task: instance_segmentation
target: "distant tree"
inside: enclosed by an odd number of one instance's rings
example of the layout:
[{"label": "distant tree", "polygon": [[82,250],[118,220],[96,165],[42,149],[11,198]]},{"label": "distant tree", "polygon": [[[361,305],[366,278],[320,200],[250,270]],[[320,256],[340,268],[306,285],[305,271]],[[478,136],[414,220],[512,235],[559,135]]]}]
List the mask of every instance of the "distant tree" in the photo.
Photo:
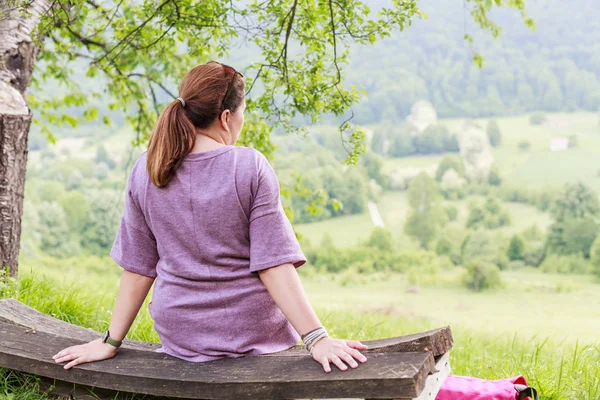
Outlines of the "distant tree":
[{"label": "distant tree", "polygon": [[489,138],[490,144],[494,147],[498,147],[501,143],[502,139],[502,135],[500,129],[496,120],[490,120],[487,125],[486,131]]},{"label": "distant tree", "polygon": [[373,133],[373,137],[371,143],[371,150],[377,154],[384,156],[386,155],[386,139],[387,141],[386,135],[382,130],[378,129]]},{"label": "distant tree", "polygon": [[547,239],[547,248],[549,252],[559,254],[573,254],[582,253],[585,257],[589,257],[592,244],[599,231],[597,221],[600,216],[600,203],[595,193],[582,183],[568,183],[557,197],[550,211],[555,221],[549,228]]},{"label": "distant tree", "polygon": [[564,250],[566,254],[583,254],[584,258],[589,258],[592,245],[598,235],[599,228],[597,223],[593,220],[589,219],[570,219],[564,222],[564,232],[565,248]]},{"label": "distant tree", "polygon": [[80,238],[82,247],[92,254],[103,255],[108,251],[113,242],[118,227],[119,217],[119,207],[115,206],[114,202],[107,201],[107,199],[119,198],[115,191],[107,189],[101,189],[88,192],[86,196],[89,206],[88,218],[87,218],[83,233]]},{"label": "distant tree", "polygon": [[568,147],[570,148],[574,148],[578,147],[578,135],[576,134],[572,134],[568,136]]},{"label": "distant tree", "polygon": [[453,205],[449,205],[445,207],[444,206],[444,211],[445,211],[449,221],[454,221],[457,219],[458,215],[459,212],[457,207]]},{"label": "distant tree", "polygon": [[394,239],[390,231],[387,229],[380,227],[375,227],[369,237],[365,243],[366,246],[376,248],[384,252],[391,252],[395,250]]},{"label": "distant tree", "polygon": [[510,261],[523,260],[525,256],[525,244],[523,240],[519,235],[514,235],[511,239],[507,252],[507,256]]},{"label": "distant tree", "polygon": [[411,208],[404,229],[407,234],[417,239],[422,248],[427,248],[436,235],[437,230],[442,222],[441,195],[434,179],[424,172],[422,172],[413,179],[409,185],[408,194],[408,201]]},{"label": "distant tree", "polygon": [[391,129],[388,137],[390,141],[390,147],[388,151],[389,155],[393,157],[404,157],[413,154],[417,151],[413,143],[413,138],[412,134],[413,126],[407,123],[401,123],[403,124],[398,124],[392,129]]},{"label": "distant tree", "polygon": [[415,137],[415,144],[419,153],[423,154],[440,153],[444,151],[458,151],[458,147],[456,143],[451,140],[448,128],[442,124],[428,126],[421,134]]},{"label": "distant tree", "polygon": [[65,193],[65,189],[61,183],[53,180],[47,180],[40,183],[36,191],[37,196],[40,201],[53,202],[57,202]]},{"label": "distant tree", "polygon": [[95,174],[97,179],[101,181],[106,179],[109,176],[110,172],[110,168],[106,163],[102,162],[97,164]]},{"label": "distant tree", "polygon": [[509,210],[504,206],[498,198],[489,196],[483,204],[475,201],[471,202],[469,214],[466,224],[466,228],[477,228],[484,227],[488,229],[493,229],[509,225],[511,222],[511,218]]},{"label": "distant tree", "polygon": [[563,222],[568,219],[573,218],[579,218],[596,217],[600,216],[600,203],[595,192],[587,186],[580,182],[575,183],[567,183],[555,199],[554,205],[550,208],[550,212],[556,222]]},{"label": "distant tree", "polygon": [[499,287],[502,286],[502,281],[499,269],[497,265],[479,259],[469,262],[466,266],[466,270],[463,279],[464,284],[470,289],[475,292],[478,292]]},{"label": "distant tree", "polygon": [[462,245],[461,257],[464,264],[466,264],[478,260],[489,263],[496,263],[499,255],[499,249],[493,236],[488,230],[480,229],[472,232],[465,239]]},{"label": "distant tree", "polygon": [[593,267],[593,271],[600,279],[600,236],[599,237],[598,236],[592,245],[590,255],[591,253],[591,262]]},{"label": "distant tree", "polygon": [[499,170],[496,165],[493,165],[488,174],[488,183],[493,186],[500,186],[502,182],[501,176],[500,175]]},{"label": "distant tree", "polygon": [[72,190],[80,188],[83,182],[83,174],[78,170],[74,170],[69,173],[65,185],[68,190]]},{"label": "distant tree", "polygon": [[436,181],[440,182],[444,174],[447,170],[454,169],[460,176],[464,176],[464,165],[462,159],[455,155],[446,154],[442,159],[439,164],[436,173]]},{"label": "distant tree", "polygon": [[449,256],[452,254],[453,250],[453,245],[452,241],[447,238],[446,236],[443,236],[438,239],[435,249],[436,254],[441,255],[439,256],[445,255]]},{"label": "distant tree", "polygon": [[384,161],[382,157],[372,152],[368,152],[360,157],[360,165],[365,168],[366,173],[369,178],[375,180],[381,187],[386,188],[389,186],[389,176],[385,173],[383,169],[384,165]]},{"label": "distant tree", "polygon": [[58,257],[63,257],[70,254],[65,254],[69,246],[69,230],[66,217],[62,207],[55,202],[51,202],[43,201],[37,208],[40,226],[39,227],[40,249],[47,254]]},{"label": "distant tree", "polygon": [[542,112],[536,112],[531,115],[529,120],[531,125],[540,125],[545,122],[546,118],[546,114]]},{"label": "distant tree", "polygon": [[103,145],[101,145],[97,147],[96,158],[96,163],[104,163],[112,170],[116,166],[116,162],[111,158]]},{"label": "distant tree", "polygon": [[518,147],[521,151],[525,151],[524,152],[529,150],[531,146],[531,142],[526,140],[519,142]]},{"label": "distant tree", "polygon": [[66,193],[60,198],[59,203],[64,211],[70,232],[80,234],[84,229],[87,221],[89,206],[86,197],[80,191],[71,191]]}]

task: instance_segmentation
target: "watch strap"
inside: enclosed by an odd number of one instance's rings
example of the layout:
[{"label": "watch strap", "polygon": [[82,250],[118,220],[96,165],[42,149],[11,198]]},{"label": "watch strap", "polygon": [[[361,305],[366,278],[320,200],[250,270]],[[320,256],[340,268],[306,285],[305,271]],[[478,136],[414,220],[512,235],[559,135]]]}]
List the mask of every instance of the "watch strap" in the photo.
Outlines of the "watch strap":
[{"label": "watch strap", "polygon": [[118,341],[114,339],[109,336],[109,331],[107,330],[105,334],[105,340],[102,342],[108,343],[118,348],[119,347],[121,346],[122,342],[123,341]]}]

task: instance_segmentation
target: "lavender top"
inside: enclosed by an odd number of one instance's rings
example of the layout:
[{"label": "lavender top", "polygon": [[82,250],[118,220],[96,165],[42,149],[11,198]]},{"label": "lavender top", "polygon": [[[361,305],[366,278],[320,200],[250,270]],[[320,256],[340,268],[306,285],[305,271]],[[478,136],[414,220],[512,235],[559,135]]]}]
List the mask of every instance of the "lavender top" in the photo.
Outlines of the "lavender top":
[{"label": "lavender top", "polygon": [[146,170],[146,152],[142,153],[133,166],[128,180],[125,204],[120,224],[110,255],[121,268],[140,274],[156,278],[149,310],[162,345],[157,351],[190,361],[199,362],[282,351],[298,344],[300,337],[270,295],[256,271],[292,262],[296,268],[304,264],[306,260],[280,202],[278,180],[270,164],[260,152],[248,147],[225,146],[207,152],[187,154],[165,189],[153,185]]}]

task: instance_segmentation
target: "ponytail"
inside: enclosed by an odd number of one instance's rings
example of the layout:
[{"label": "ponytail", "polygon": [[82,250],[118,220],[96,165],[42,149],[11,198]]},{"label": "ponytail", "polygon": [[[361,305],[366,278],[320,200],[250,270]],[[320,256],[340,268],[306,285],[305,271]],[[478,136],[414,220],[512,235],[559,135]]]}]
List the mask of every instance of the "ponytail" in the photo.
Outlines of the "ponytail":
[{"label": "ponytail", "polygon": [[148,145],[146,166],[148,174],[153,184],[158,187],[165,187],[168,183],[185,157],[195,145],[197,129],[206,129],[216,120],[225,108],[234,111],[242,104],[244,97],[244,83],[242,79],[235,80],[237,72],[231,67],[215,62],[208,62],[192,69],[184,78],[179,89],[179,97],[168,104],[159,116]]},{"label": "ponytail", "polygon": [[159,117],[149,142],[147,154],[147,170],[153,184],[159,187],[163,187],[167,185],[176,169],[179,167],[184,157],[188,154],[195,143],[195,129],[193,124],[185,114],[182,103],[177,100],[167,105]]}]

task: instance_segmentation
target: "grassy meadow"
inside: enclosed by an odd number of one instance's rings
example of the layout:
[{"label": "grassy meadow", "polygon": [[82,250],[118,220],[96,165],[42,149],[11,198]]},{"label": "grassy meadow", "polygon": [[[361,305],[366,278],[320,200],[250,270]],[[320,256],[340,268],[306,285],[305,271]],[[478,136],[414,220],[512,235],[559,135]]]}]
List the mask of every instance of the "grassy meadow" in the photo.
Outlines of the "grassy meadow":
[{"label": "grassy meadow", "polygon": [[[447,325],[452,326],[455,342],[452,358],[453,373],[489,379],[506,378],[523,374],[539,391],[543,400],[600,399],[600,282],[591,276],[545,274],[533,268],[501,272],[503,288],[475,294],[461,286],[462,268],[443,268],[430,284],[416,286],[409,281],[408,274],[378,272],[367,275],[321,273],[308,264],[298,270],[311,303],[332,336],[347,339],[368,340],[402,335]],[[597,113],[574,113],[570,114],[549,114],[545,125],[531,126],[528,116],[497,118],[502,134],[502,144],[493,152],[505,186],[560,188],[566,182],[580,180],[600,193],[599,163],[593,149],[600,149],[600,133]],[[59,259],[49,257],[26,257],[22,253],[19,268],[19,281],[9,286],[0,286],[0,298],[13,297],[47,314],[71,323],[102,331],[109,325],[122,269],[108,257],[90,256]],[[374,227],[368,212],[294,226],[304,239],[317,245],[327,233],[337,247],[351,247],[367,238]],[[401,248],[416,249],[416,243],[403,232],[408,209],[406,192],[386,191],[376,201],[381,217]],[[49,398],[35,389],[35,377],[10,372],[0,368],[0,400],[39,400]],[[511,213],[513,223],[495,230],[506,237],[536,224],[544,232],[552,222],[550,215],[532,206],[518,203],[503,203]],[[148,311],[149,294],[127,337],[131,339],[159,342]],[[417,156],[385,160],[385,171],[408,167],[432,168],[442,156]],[[104,138],[102,142],[110,153],[118,158],[127,154],[128,141],[132,136],[123,131]],[[550,138],[577,135],[578,146],[565,152],[549,152]],[[464,227],[469,209],[469,202],[482,197],[471,196],[463,200],[443,202],[457,207],[458,215],[455,225]],[[95,143],[82,140],[63,143],[72,151],[94,157]],[[518,144],[526,140],[532,144],[528,151],[520,150]],[[452,128],[460,120],[441,120]],[[40,152],[31,152],[30,162],[35,163]],[[488,120],[478,120],[484,127]]]},{"label": "grassy meadow", "polygon": [[[522,374],[541,391],[542,399],[600,399],[600,345],[596,334],[600,331],[600,286],[588,277],[571,277],[565,283],[565,277],[529,272],[502,272],[507,286],[501,290],[477,294],[447,285],[406,291],[410,286],[403,275],[379,274],[360,276],[344,283],[339,275],[315,275],[301,267],[299,272],[308,296],[321,320],[333,337],[361,340],[366,340],[403,335],[446,325],[452,326],[455,342],[452,359],[453,373],[490,379],[499,379]],[[17,285],[0,288],[0,297],[13,297],[43,312],[69,322],[101,331],[109,324],[120,275],[120,267],[106,259],[104,274],[95,275],[93,280],[86,270],[71,269],[68,276],[39,263],[34,270],[23,265]],[[13,373],[0,369],[0,399],[41,399],[49,398],[36,389],[36,379],[32,376]],[[147,309],[148,297],[129,332],[128,338],[153,342],[160,342]]]}]

